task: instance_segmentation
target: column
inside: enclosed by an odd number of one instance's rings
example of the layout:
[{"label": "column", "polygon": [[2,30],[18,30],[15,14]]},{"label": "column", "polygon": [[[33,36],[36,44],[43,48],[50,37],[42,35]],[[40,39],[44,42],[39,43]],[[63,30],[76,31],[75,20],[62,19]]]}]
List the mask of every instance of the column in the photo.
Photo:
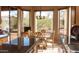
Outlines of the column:
[{"label": "column", "polygon": [[58,24],[59,26],[58,21],[58,10],[54,10],[53,15],[53,24],[54,36],[54,43],[58,43],[59,37],[59,35]]},{"label": "column", "polygon": [[23,29],[22,25],[23,21],[23,14],[22,10],[18,9],[17,8],[18,12],[18,49],[20,49],[23,44],[23,39],[22,35]]},{"label": "column", "polygon": [[34,10],[31,10],[29,15],[30,17],[30,25],[32,32],[35,32],[35,23],[34,14]]}]

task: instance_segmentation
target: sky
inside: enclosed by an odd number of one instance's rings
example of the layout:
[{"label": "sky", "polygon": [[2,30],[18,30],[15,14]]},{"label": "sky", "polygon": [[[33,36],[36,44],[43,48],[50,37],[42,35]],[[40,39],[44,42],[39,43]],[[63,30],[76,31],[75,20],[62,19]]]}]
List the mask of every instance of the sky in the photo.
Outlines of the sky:
[{"label": "sky", "polygon": [[[8,16],[9,15],[9,11],[1,11],[1,16]],[[11,11],[11,15],[10,13],[11,17],[13,15],[17,15],[17,11]]]},{"label": "sky", "polygon": [[[49,18],[52,18],[51,14],[52,16],[53,14],[53,12],[51,11],[42,11],[41,14],[43,16],[47,16],[49,13]],[[9,11],[1,11],[1,16],[9,16]],[[16,16],[17,15],[17,11],[11,11],[10,15],[12,16],[12,15]],[[24,13],[23,11],[24,17],[28,14],[30,13],[28,11],[24,11]],[[36,15],[40,15],[40,12],[36,12]]]},{"label": "sky", "polygon": [[[51,11],[41,11],[41,16],[48,16],[49,13],[49,18],[52,18],[53,14],[53,12]],[[37,11],[36,13],[36,17],[38,15],[40,15],[40,11]],[[51,15],[52,15],[52,16],[51,17]]]},{"label": "sky", "polygon": [[[9,15],[9,11],[1,11],[1,16],[8,16]],[[10,15],[12,16],[13,14],[14,16],[17,15],[17,11],[10,11]],[[23,11],[24,17],[29,13],[28,11],[24,11],[24,13]]]}]

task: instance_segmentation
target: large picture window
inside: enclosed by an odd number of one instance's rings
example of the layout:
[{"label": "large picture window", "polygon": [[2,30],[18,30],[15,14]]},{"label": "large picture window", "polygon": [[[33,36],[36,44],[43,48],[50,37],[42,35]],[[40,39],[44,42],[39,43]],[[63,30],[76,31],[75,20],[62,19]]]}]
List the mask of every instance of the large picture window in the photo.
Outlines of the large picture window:
[{"label": "large picture window", "polygon": [[[39,32],[43,29],[47,31],[48,32],[52,32],[53,30],[53,11],[36,11],[35,14],[35,31],[38,32]],[[40,14],[40,12],[41,12],[41,13]]]}]

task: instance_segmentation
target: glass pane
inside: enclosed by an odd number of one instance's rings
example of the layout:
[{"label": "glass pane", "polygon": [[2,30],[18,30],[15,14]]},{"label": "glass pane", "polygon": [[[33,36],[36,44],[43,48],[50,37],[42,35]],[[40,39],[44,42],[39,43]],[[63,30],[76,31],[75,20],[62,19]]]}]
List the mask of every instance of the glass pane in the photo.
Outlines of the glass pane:
[{"label": "glass pane", "polygon": [[59,27],[60,35],[60,39],[62,42],[63,43],[67,43],[67,27],[68,29],[67,24],[67,20],[68,22],[67,17],[67,9],[62,9],[64,10],[60,10],[59,13]]},{"label": "glass pane", "polygon": [[[9,33],[9,11],[1,11],[1,17],[2,21],[1,26],[2,30],[8,31]],[[5,27],[5,25],[6,25],[6,26]]]},{"label": "glass pane", "polygon": [[29,11],[23,11],[23,26],[25,27],[29,27]]},{"label": "glass pane", "polygon": [[67,33],[67,10],[65,8],[64,10],[60,10],[60,34],[66,35]]},{"label": "glass pane", "polygon": [[[30,29],[29,25],[30,27],[29,22],[29,11],[23,11],[23,24],[24,32],[28,32],[26,31],[30,30]],[[24,47],[25,46],[29,46],[31,44],[29,40],[28,34],[24,33],[23,42]]]},{"label": "glass pane", "polygon": [[[53,12],[52,11],[41,11],[41,16],[40,16],[40,11],[35,12],[35,30],[37,32],[41,31],[42,29],[45,29],[46,30],[46,32],[52,32],[53,31]],[[41,18],[40,18],[41,17]]]},{"label": "glass pane", "polygon": [[1,44],[6,43],[9,41],[9,34],[8,36],[9,32],[9,11],[1,11],[1,19],[2,21],[0,25],[0,38],[2,38],[2,42],[1,40],[0,43],[3,43]]},{"label": "glass pane", "polygon": [[18,26],[17,23],[18,25],[17,15],[17,11],[10,11],[10,15],[11,25],[11,31],[17,31],[18,30]]},{"label": "glass pane", "polygon": [[18,22],[17,15],[17,11],[15,9],[14,11],[10,11],[10,23],[11,33],[10,31],[11,37],[11,44],[13,45],[17,45],[18,43]]}]

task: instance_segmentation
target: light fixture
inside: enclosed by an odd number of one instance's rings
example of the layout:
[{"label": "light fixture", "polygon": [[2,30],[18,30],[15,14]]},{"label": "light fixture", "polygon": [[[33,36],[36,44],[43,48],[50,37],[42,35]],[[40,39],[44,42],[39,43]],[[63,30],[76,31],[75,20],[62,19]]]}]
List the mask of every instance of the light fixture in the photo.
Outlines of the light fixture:
[{"label": "light fixture", "polygon": [[40,10],[40,14],[39,19],[42,19],[41,12]]},{"label": "light fixture", "polygon": [[37,15],[36,18],[40,20],[42,19],[45,19],[45,16],[42,16],[41,10],[38,17]]}]

